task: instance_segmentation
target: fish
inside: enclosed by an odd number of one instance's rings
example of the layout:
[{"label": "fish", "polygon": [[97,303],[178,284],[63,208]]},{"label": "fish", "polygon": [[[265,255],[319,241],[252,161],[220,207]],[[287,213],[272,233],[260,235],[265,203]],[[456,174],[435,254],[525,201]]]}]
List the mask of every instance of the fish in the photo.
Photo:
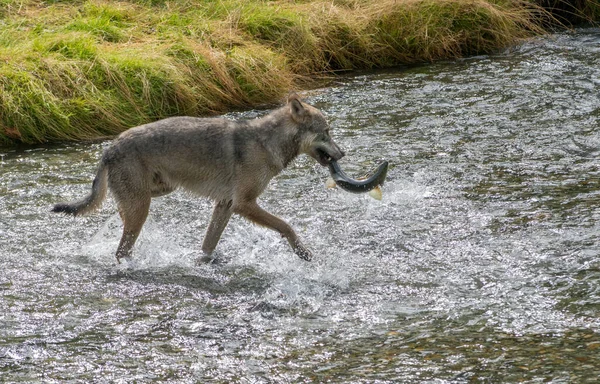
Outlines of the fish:
[{"label": "fish", "polygon": [[330,179],[329,177],[326,183],[326,188],[334,188],[336,185],[347,192],[356,193],[364,193],[369,192],[370,196],[378,200],[382,200],[382,192],[380,187],[384,184],[389,164],[389,161],[383,161],[376,169],[371,176],[369,176],[363,179],[352,179],[344,173],[337,161],[334,160],[329,163]]},{"label": "fish", "polygon": [[382,199],[382,191],[380,186],[377,186],[368,193],[370,197],[371,197],[379,201],[383,200]]}]

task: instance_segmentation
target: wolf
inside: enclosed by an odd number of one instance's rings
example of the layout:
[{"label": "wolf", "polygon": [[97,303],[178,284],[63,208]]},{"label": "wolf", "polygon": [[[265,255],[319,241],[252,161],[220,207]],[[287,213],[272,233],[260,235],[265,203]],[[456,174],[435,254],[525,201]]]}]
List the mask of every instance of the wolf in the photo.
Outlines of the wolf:
[{"label": "wolf", "polygon": [[152,198],[165,195],[179,188],[213,200],[214,207],[202,246],[203,255],[210,258],[232,214],[235,213],[255,223],[279,232],[299,257],[310,262],[312,254],[288,223],[258,206],[257,199],[272,180],[300,154],[307,154],[324,167],[346,155],[333,140],[327,120],[320,110],[304,102],[295,94],[290,94],[285,105],[260,118],[236,121],[223,118],[172,117],[135,127],[120,134],[104,152],[89,194],[81,200],[54,205],[52,211],[76,216],[88,214],[99,208],[109,188],[115,199],[123,225],[123,233],[116,252],[117,262],[132,256],[133,247],[146,220]]}]

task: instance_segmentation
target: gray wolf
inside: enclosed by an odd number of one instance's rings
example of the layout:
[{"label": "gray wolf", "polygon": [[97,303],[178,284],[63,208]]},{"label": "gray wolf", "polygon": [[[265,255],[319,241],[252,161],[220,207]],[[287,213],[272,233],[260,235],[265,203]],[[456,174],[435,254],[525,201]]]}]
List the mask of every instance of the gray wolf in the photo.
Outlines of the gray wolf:
[{"label": "gray wolf", "polygon": [[288,242],[295,253],[303,259],[310,260],[313,254],[300,240],[289,224],[259,207],[257,200],[272,178],[281,172],[299,154],[308,154],[324,167],[343,157],[344,153],[332,139],[329,126],[323,114],[316,108],[301,101],[296,94],[288,96],[287,104],[263,117],[252,120],[236,121],[220,118],[172,117],[129,129],[118,136],[104,152],[89,195],[78,201],[56,204],[51,211],[77,216],[87,214],[99,208],[109,188],[115,198],[123,224],[123,232],[116,254],[117,261],[131,256],[133,247],[147,217],[151,198],[165,195],[179,188],[215,200],[214,210],[201,249],[207,257],[212,254],[232,214],[236,213],[253,222],[279,232]]}]

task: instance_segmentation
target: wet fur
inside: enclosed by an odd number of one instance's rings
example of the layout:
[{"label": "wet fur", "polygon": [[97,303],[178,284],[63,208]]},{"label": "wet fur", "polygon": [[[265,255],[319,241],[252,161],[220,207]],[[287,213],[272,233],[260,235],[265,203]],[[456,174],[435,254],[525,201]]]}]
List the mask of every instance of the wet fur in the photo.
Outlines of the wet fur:
[{"label": "wet fur", "polygon": [[331,160],[339,160],[344,154],[330,137],[328,124],[319,110],[302,102],[296,95],[291,95],[286,105],[259,119],[244,121],[235,121],[219,118],[173,117],[130,129],[122,134],[105,150],[89,195],[79,201],[56,204],[52,210],[76,216],[89,213],[97,209],[105,197],[108,187],[115,197],[124,226],[123,234],[116,254],[118,260],[130,256],[136,240],[147,217],[151,198],[167,194],[179,188],[213,199],[216,203],[201,250],[209,256],[214,250],[231,215],[237,213],[256,223],[277,231],[286,239],[297,255],[309,261],[313,256],[286,222],[259,207],[256,200],[274,176],[280,173],[299,154],[308,154],[325,166]]}]

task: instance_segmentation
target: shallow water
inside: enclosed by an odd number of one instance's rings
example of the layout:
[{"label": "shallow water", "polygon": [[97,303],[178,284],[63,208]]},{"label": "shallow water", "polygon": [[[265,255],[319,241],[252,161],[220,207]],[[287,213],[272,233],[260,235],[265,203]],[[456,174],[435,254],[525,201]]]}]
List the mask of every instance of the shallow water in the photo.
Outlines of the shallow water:
[{"label": "shallow water", "polygon": [[[588,29],[529,42],[503,54],[347,77],[328,88],[311,93],[307,99],[328,114],[337,141],[348,153],[342,164],[348,173],[358,175],[386,158],[392,163],[381,201],[323,188],[328,172],[303,156],[273,182],[261,200],[262,206],[288,220],[316,255],[312,263],[301,261],[276,234],[233,217],[219,244],[220,264],[196,265],[211,203],[180,192],[155,200],[131,264],[117,266],[113,257],[120,234],[120,221],[110,198],[97,215],[76,219],[48,213],[52,204],[87,194],[102,148],[109,143],[0,150],[0,382],[148,382],[293,383],[304,382],[359,383],[427,382],[595,382],[600,375],[600,297],[599,224],[600,175],[597,158],[600,153],[600,29]],[[265,112],[253,111],[231,117],[252,117]]]}]

